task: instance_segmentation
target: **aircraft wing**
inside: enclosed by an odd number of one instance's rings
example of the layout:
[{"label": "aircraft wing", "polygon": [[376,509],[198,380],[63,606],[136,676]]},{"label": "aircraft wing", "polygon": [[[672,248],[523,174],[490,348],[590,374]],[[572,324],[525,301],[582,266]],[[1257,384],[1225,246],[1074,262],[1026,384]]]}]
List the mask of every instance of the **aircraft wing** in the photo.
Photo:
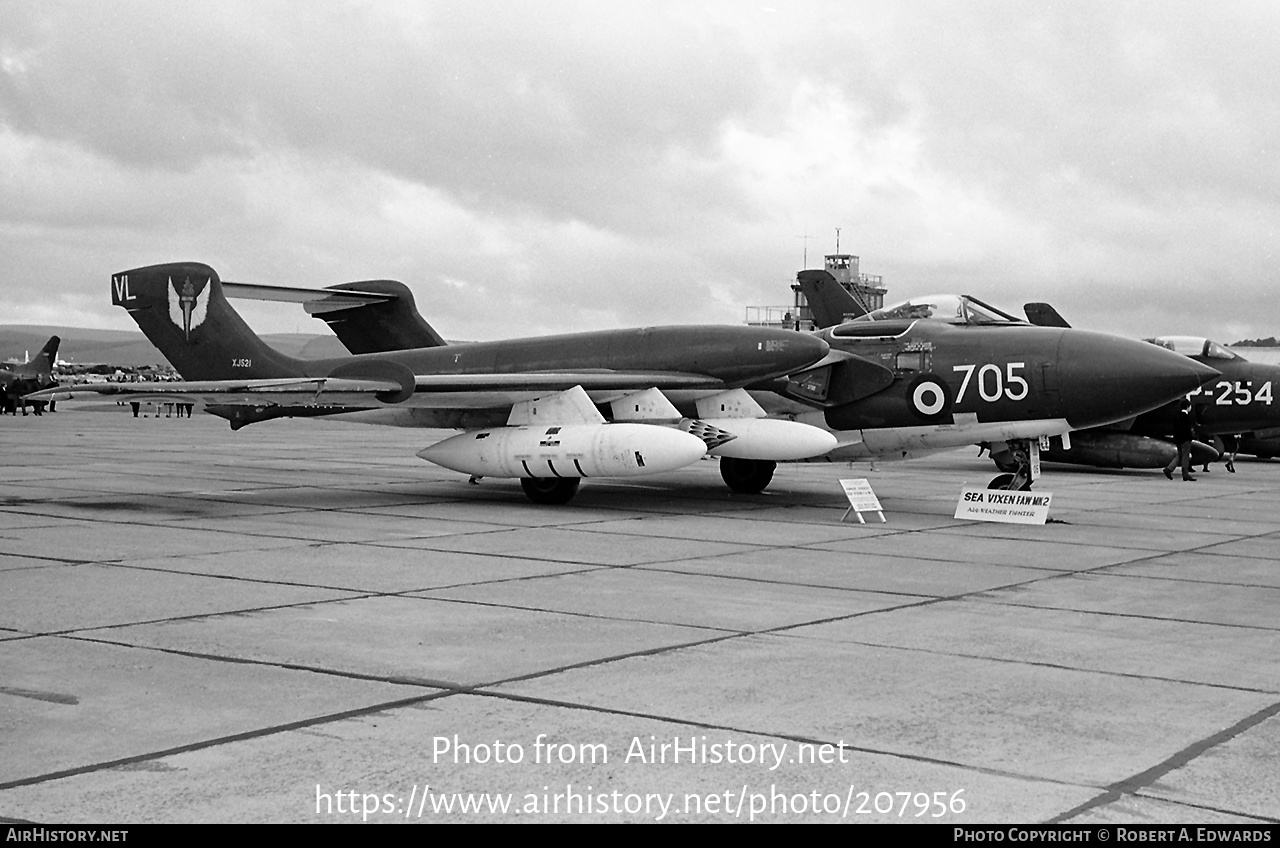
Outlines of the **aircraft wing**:
[{"label": "aircraft wing", "polygon": [[257,405],[287,403],[293,405],[323,404],[328,405],[348,404],[376,406],[375,397],[380,394],[400,392],[401,386],[397,381],[372,379],[320,377],[305,378],[205,381],[156,381],[113,383],[86,383],[47,389],[25,396],[29,400],[55,400],[86,395],[110,396],[126,400],[190,401],[196,399],[230,405]]},{"label": "aircraft wing", "polygon": [[585,371],[566,371],[562,372],[541,372],[422,375],[415,377],[419,392],[471,392],[491,390],[506,391],[560,391],[580,386],[589,391],[613,389],[631,391],[650,388],[669,389],[724,389],[724,382],[700,374],[658,371],[645,372]]},{"label": "aircraft wing", "polygon": [[388,404],[429,408],[481,408],[504,405],[581,386],[600,403],[628,393],[649,389],[721,391],[725,384],[704,375],[676,372],[557,371],[551,372],[416,375],[413,392],[404,383],[390,376],[362,375],[239,380],[126,382],[122,383],[92,383],[58,387],[27,395],[32,400],[64,399],[81,395],[98,395],[130,400],[197,400],[221,406],[259,406],[269,405],[379,408]]}]

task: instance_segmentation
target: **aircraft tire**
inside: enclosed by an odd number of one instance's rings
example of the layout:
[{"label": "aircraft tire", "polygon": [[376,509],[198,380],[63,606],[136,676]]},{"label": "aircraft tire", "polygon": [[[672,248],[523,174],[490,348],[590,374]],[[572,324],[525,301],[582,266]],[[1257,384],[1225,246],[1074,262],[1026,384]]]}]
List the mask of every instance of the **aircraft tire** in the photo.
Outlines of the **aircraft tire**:
[{"label": "aircraft tire", "polygon": [[577,492],[581,481],[580,478],[521,478],[521,486],[527,498],[534,503],[546,505],[562,505],[571,500]]},{"label": "aircraft tire", "polygon": [[[1014,480],[1015,475],[1011,473],[1008,473],[999,475],[991,480],[987,487],[988,490],[1009,490]],[[1022,485],[1016,490],[1020,491],[1031,491],[1030,481],[1023,481]]]},{"label": "aircraft tire", "polygon": [[722,457],[720,461],[721,476],[730,489],[737,492],[755,494],[762,492],[771,481],[776,468],[776,462],[768,460],[759,460]]}]

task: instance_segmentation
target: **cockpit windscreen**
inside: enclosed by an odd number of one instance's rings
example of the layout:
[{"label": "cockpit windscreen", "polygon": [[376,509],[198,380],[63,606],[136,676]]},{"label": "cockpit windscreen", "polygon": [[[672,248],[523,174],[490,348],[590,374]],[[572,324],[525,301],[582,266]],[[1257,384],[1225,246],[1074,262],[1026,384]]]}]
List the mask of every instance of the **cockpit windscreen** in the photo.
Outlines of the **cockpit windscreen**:
[{"label": "cockpit windscreen", "polygon": [[967,295],[944,294],[913,298],[869,313],[854,320],[861,321],[878,321],[900,319],[927,319],[938,320],[953,324],[1025,324],[1025,322]]},{"label": "cockpit windscreen", "polygon": [[1161,336],[1146,341],[1187,356],[1202,356],[1209,359],[1226,360],[1234,360],[1244,358],[1225,346],[1204,337],[1188,336]]}]

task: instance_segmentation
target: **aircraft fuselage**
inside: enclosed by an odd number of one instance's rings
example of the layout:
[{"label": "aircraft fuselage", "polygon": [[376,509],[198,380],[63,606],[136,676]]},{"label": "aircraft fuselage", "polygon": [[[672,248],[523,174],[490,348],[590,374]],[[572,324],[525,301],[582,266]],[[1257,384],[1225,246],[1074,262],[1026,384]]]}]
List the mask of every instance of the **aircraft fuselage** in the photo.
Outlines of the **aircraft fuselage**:
[{"label": "aircraft fuselage", "polygon": [[[1193,357],[1198,361],[1211,365],[1221,372],[1221,377],[1207,383],[1191,395],[1198,424],[1204,432],[1214,434],[1232,434],[1262,430],[1280,426],[1280,397],[1275,396],[1280,387],[1280,366],[1240,360],[1224,361]],[[1168,424],[1166,432],[1172,433],[1173,410],[1170,406],[1152,413],[1152,419]]]},{"label": "aircraft fuselage", "polygon": [[793,377],[782,392],[790,398],[823,404],[822,413],[803,415],[798,420],[822,424],[837,434],[842,444],[831,458],[841,459],[894,451],[906,453],[994,440],[1052,435],[1128,419],[1166,403],[1170,398],[1194,390],[1216,372],[1175,353],[1141,342],[1090,331],[1022,325],[956,325],[924,319],[846,323],[820,332],[833,350],[856,356],[856,360],[832,365],[825,376],[811,372]]}]

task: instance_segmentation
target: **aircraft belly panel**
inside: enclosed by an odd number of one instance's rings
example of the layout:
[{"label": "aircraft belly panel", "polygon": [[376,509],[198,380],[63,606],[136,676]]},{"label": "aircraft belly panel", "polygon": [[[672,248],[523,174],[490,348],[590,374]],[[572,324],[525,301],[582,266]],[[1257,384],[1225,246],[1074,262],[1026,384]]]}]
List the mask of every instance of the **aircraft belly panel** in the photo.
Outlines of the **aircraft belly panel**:
[{"label": "aircraft belly panel", "polygon": [[977,444],[982,442],[1037,438],[1042,435],[1060,435],[1072,429],[1065,419],[1040,419],[1030,421],[981,423],[977,422],[958,425],[940,425],[860,430],[861,442],[842,444],[827,456],[833,459],[856,459],[895,454],[920,454]]}]

